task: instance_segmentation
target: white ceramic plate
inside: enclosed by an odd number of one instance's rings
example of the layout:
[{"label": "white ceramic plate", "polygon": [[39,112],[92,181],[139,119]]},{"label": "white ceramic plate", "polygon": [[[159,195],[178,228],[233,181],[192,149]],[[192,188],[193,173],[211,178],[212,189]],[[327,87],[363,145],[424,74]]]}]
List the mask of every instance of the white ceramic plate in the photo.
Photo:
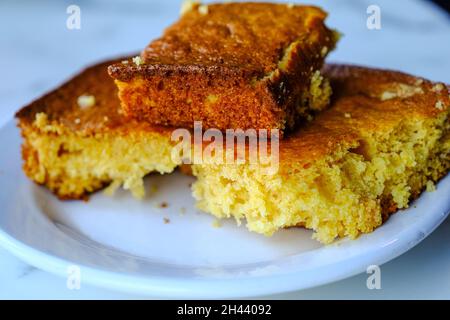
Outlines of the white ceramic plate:
[{"label": "white ceramic plate", "polygon": [[[412,248],[433,231],[446,217],[450,209],[450,177],[443,179],[435,192],[423,194],[410,209],[397,213],[373,233],[352,241],[345,239],[325,247],[310,239],[311,232],[298,228],[280,231],[271,238],[248,232],[244,226],[238,227],[234,221],[224,221],[219,229],[214,227],[214,218],[195,209],[188,184],[194,179],[177,173],[165,176],[153,175],[146,179],[147,191],[155,184],[159,189],[142,201],[134,200],[129,193],[120,190],[113,198],[97,192],[89,201],[59,201],[45,189],[30,182],[21,171],[20,146],[19,133],[12,122],[0,129],[0,144],[2,148],[0,159],[0,244],[25,261],[41,269],[67,277],[68,267],[72,265],[80,266],[81,282],[129,292],[172,298],[234,298],[272,294],[307,288],[339,280],[365,271],[369,265],[385,263]],[[167,202],[168,208],[158,208],[161,202]]]}]

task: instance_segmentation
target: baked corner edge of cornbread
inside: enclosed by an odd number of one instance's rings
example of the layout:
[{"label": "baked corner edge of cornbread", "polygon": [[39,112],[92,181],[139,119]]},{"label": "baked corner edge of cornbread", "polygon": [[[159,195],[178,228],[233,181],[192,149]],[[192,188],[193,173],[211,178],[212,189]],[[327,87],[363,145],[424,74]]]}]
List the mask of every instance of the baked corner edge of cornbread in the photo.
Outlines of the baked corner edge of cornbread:
[{"label": "baked corner edge of cornbread", "polygon": [[[107,191],[111,192],[120,186],[131,191],[138,199],[144,195],[143,177],[151,172],[170,173],[180,164],[172,161],[171,152],[173,144],[170,140],[170,129],[139,124],[124,118],[120,113],[115,85],[108,75],[106,68],[112,61],[108,61],[92,66],[51,92],[20,110],[16,115],[23,139],[22,149],[23,169],[26,175],[35,182],[45,186],[61,199],[87,199],[89,194],[109,185]],[[88,100],[92,106],[86,104],[84,100]]]}]

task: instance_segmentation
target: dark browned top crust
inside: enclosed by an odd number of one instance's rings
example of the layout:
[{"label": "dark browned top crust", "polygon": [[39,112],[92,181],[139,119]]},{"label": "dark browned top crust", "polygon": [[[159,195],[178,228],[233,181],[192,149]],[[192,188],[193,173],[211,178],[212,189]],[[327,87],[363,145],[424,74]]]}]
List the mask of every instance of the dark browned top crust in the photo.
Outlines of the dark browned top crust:
[{"label": "dark browned top crust", "polygon": [[[206,14],[201,13],[196,4],[191,11],[184,14],[178,22],[167,28],[162,37],[150,43],[141,54],[145,64],[150,65],[144,69],[148,74],[170,72],[176,70],[181,73],[188,72],[199,72],[218,73],[218,77],[224,74],[236,73],[241,76],[245,75],[261,77],[276,69],[286,49],[295,41],[316,42],[311,32],[321,27],[327,13],[316,7],[308,6],[296,6],[290,7],[283,4],[259,3],[226,3],[208,5]],[[126,82],[132,75],[133,69],[118,67],[111,70],[115,78]]]},{"label": "dark browned top crust", "polygon": [[309,6],[296,6],[288,7],[282,4],[258,3],[229,3],[207,5],[207,14],[203,14],[195,7],[183,16],[180,21],[167,29],[163,37],[151,43],[142,53],[145,62],[151,64],[158,64],[203,65],[213,67],[219,66],[251,71],[263,75],[276,69],[285,49],[293,42],[298,40],[307,41],[315,41],[310,36],[310,32],[320,26],[326,17],[326,13],[318,8]]},{"label": "dark browned top crust", "polygon": [[[63,126],[68,129],[83,134],[89,135],[103,132],[111,130],[119,130],[125,132],[143,129],[152,131],[171,132],[170,128],[154,126],[144,123],[139,123],[132,119],[128,119],[124,116],[120,106],[120,102],[117,97],[117,89],[113,81],[109,76],[107,72],[107,67],[113,63],[124,59],[112,60],[97,64],[86,69],[63,84],[59,87],[24,107],[16,113],[16,117],[25,125],[33,123],[38,113],[46,113],[48,120]],[[95,99],[95,103],[92,107],[84,108],[80,107],[78,103],[78,98],[83,95],[92,95]]]},{"label": "dark browned top crust", "polygon": [[[321,69],[325,56],[335,47],[336,35],[324,25],[326,13],[317,7],[263,3],[208,4],[205,14],[197,4],[165,31],[162,37],[150,43],[141,54],[142,64],[133,62],[113,64],[109,69],[110,75],[118,81],[123,109],[127,114],[140,120],[158,124],[192,128],[194,120],[203,121],[204,127],[224,130],[228,128],[246,128],[263,129],[293,127],[298,119],[297,110],[304,105],[304,93],[308,90],[313,72]],[[210,103],[211,95],[215,101]]]}]

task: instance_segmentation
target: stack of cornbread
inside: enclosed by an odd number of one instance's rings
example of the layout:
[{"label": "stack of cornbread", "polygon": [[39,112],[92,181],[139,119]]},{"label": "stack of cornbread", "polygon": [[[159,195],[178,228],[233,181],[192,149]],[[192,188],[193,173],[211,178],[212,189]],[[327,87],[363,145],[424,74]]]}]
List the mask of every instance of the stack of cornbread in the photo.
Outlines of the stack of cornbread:
[{"label": "stack of cornbread", "polygon": [[[105,187],[110,191],[121,186],[140,198],[144,195],[143,178],[151,172],[169,173],[187,162],[197,179],[192,188],[199,208],[220,218],[234,217],[238,222],[245,222],[249,230],[269,235],[282,228],[299,225],[314,230],[314,237],[325,244],[339,237],[356,238],[359,234],[371,232],[397,210],[405,207],[425,189],[429,189],[450,170],[449,86],[396,72],[343,65],[322,65],[338,40],[338,33],[327,28],[324,23],[326,15],[319,7],[262,3],[233,3],[206,5],[191,2],[184,5],[180,20],[168,28],[160,38],[150,43],[139,56],[108,61],[89,68],[60,87],[22,109],[17,115],[24,140],[23,147],[24,171],[32,180],[47,187],[62,199],[85,199],[90,193]],[[249,162],[248,147],[242,161],[195,161],[193,151],[177,156],[173,134],[177,130],[193,131],[195,122],[200,122],[203,128],[225,133],[229,130],[277,131],[277,149],[276,170],[267,170],[267,163]],[[201,141],[200,150],[208,149],[208,143]],[[268,145],[274,138],[266,137]]]}]

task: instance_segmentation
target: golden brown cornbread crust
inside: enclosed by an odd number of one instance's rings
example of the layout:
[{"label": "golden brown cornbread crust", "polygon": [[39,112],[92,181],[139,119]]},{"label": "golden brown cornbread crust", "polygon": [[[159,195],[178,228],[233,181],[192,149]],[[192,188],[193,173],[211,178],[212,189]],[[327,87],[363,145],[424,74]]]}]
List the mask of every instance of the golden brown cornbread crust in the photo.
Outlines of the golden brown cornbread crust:
[{"label": "golden brown cornbread crust", "polygon": [[228,3],[207,5],[207,14],[202,14],[198,9],[198,5],[183,15],[179,21],[167,29],[162,37],[152,42],[141,54],[143,64],[137,65],[131,61],[112,65],[109,69],[110,75],[116,80],[122,105],[127,115],[156,124],[191,128],[195,120],[202,121],[204,128],[278,129],[293,128],[298,121],[305,118],[309,113],[323,109],[328,103],[329,90],[319,73],[325,57],[335,47],[336,35],[323,24],[327,14],[316,7],[261,3]]}]

